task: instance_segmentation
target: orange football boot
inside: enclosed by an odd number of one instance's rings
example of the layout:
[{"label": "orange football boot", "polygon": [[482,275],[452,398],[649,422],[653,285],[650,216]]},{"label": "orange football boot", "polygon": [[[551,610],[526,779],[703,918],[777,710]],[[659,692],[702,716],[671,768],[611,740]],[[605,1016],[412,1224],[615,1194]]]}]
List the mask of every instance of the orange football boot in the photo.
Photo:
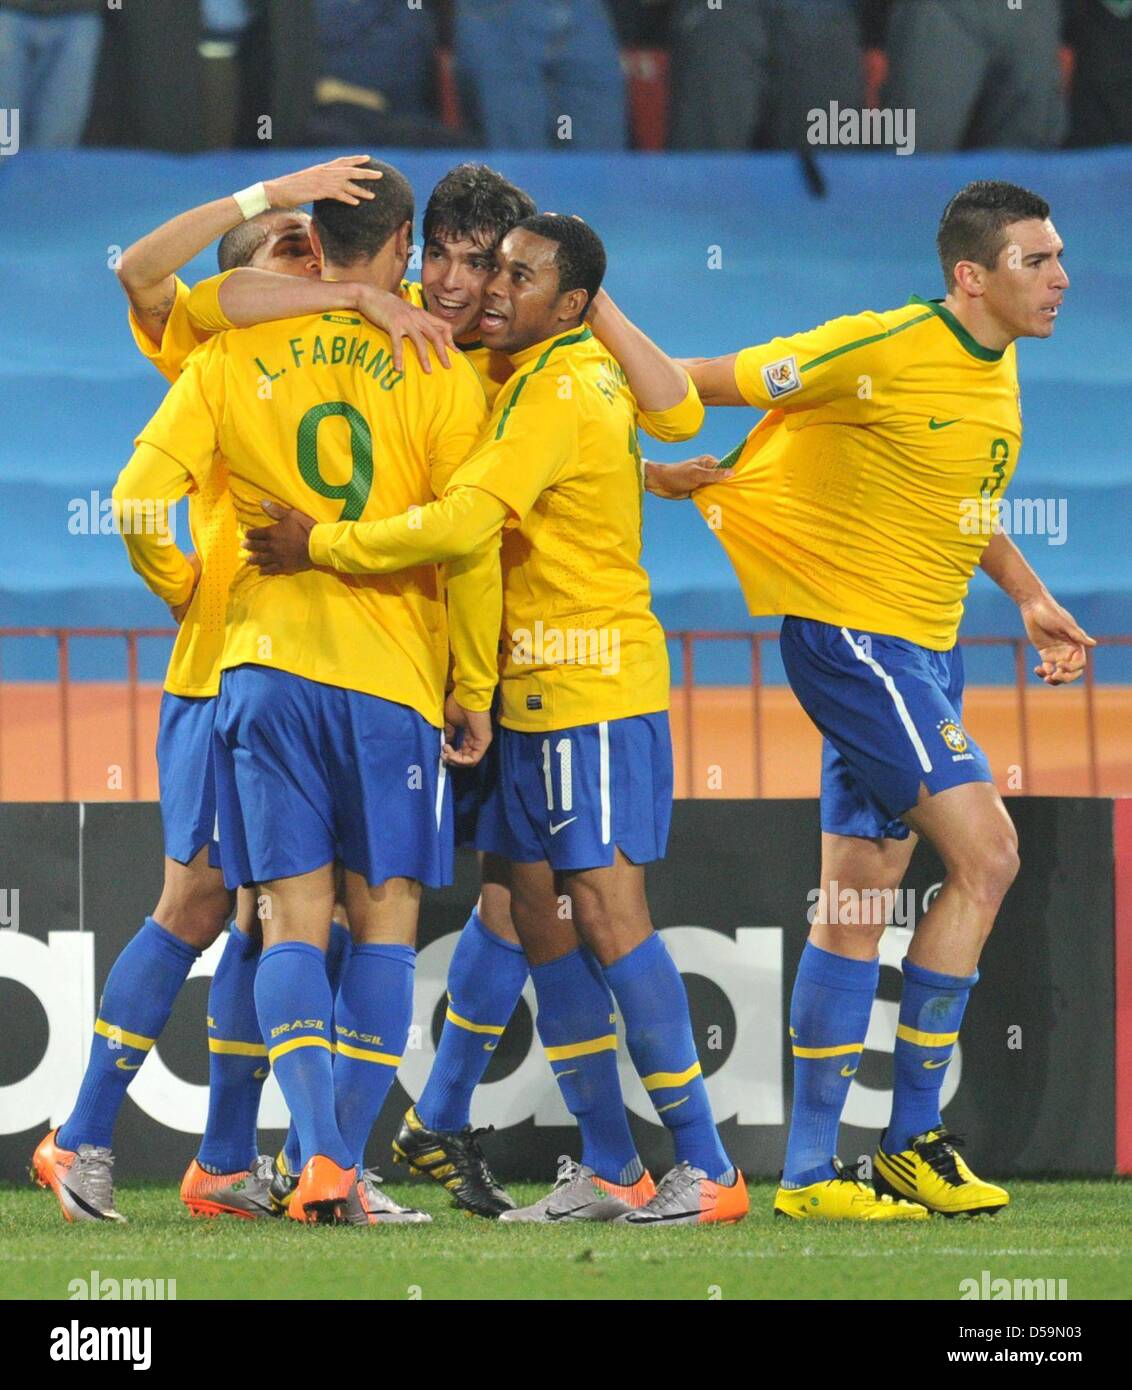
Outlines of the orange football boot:
[{"label": "orange football boot", "polygon": [[255,1219],[275,1216],[270,1200],[271,1159],[261,1155],[251,1170],[225,1174],[212,1174],[201,1167],[194,1157],[184,1176],[180,1191],[181,1200],[194,1217],[212,1217],[230,1215],[244,1219]]},{"label": "orange football boot", "polygon": [[103,1220],[125,1223],[125,1218],[116,1210],[111,1174],[113,1156],[109,1148],[81,1143],[77,1151],[64,1150],[56,1142],[58,1130],[54,1129],[38,1145],[33,1156],[30,1175],[35,1184],[53,1191],[68,1222]]},{"label": "orange football boot", "polygon": [[733,1224],[745,1218],[749,1210],[749,1198],[743,1174],[737,1168],[734,1182],[729,1186],[724,1186],[709,1178],[704,1171],[683,1161],[668,1172],[662,1179],[652,1200],[645,1207],[619,1218],[625,1224],[654,1227],[695,1224]]},{"label": "orange football boot", "polygon": [[324,1155],[315,1155],[304,1166],[294,1193],[288,1205],[288,1216],[308,1224],[338,1224],[345,1222],[346,1206],[352,1187],[357,1180],[356,1167],[342,1168]]},{"label": "orange football boot", "polygon": [[632,1185],[619,1185],[594,1175],[593,1182],[614,1196],[636,1209],[645,1207],[657,1193],[656,1185],[649,1171],[645,1170],[642,1176]]}]

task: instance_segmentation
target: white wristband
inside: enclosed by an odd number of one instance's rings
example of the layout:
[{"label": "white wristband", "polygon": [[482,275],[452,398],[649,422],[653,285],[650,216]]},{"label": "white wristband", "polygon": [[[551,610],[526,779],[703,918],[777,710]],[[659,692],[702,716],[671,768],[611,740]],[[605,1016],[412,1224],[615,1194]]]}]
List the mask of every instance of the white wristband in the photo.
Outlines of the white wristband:
[{"label": "white wristband", "polygon": [[270,206],[264,183],[260,182],[231,195],[240,209],[244,219],[246,221],[268,210]]}]

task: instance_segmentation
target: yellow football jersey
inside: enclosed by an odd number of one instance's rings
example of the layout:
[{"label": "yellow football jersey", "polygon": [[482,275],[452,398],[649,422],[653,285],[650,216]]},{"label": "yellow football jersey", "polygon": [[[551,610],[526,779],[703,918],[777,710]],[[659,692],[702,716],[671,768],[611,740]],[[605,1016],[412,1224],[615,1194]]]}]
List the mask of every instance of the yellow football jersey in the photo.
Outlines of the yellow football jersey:
[{"label": "yellow football jersey", "polygon": [[991,533],[987,523],[1013,475],[1021,444],[1021,415],[1014,345],[999,353],[980,346],[941,302],[913,298],[905,308],[837,318],[816,329],[740,351],[734,368],[738,389],[749,403],[767,412],[741,447],[732,479],[695,492],[694,500],[723,545],[739,576],[751,615],[791,615],[897,636],[935,650],[948,650],[955,642],[967,587]]},{"label": "yellow football jersey", "polygon": [[643,467],[637,440],[638,423],[659,439],[685,439],[699,431],[704,411],[693,386],[681,404],[665,412],[641,411],[628,386],[623,370],[585,327],[510,355],[516,374],[500,393],[479,446],[453,477],[449,487],[476,486],[506,504],[514,521],[502,540],[504,624],[501,663],[502,724],[521,731],[545,731],[666,710],[669,702],[669,669],[664,631],[651,610],[649,578],[640,561],[643,484]]},{"label": "yellow football jersey", "polygon": [[[115,496],[149,498],[206,485],[224,463],[240,529],[267,523],[260,502],[268,497],[324,521],[381,519],[424,505],[440,494],[477,437],[487,412],[483,391],[471,365],[459,357],[450,369],[425,373],[415,353],[406,353],[403,373],[393,371],[390,338],[354,314],[322,314],[221,333],[192,356],[159,411],[138,437],[139,449]],[[222,669],[251,662],[409,705],[439,727],[448,654],[442,575],[437,566],[423,565],[392,576],[345,577],[322,570],[269,578],[241,558],[230,588]],[[151,563],[160,582],[161,545],[142,535],[130,542],[134,563],[144,575]]]},{"label": "yellow football jersey", "polygon": [[[481,342],[474,341],[458,345],[460,350],[475,369],[482,383],[489,406],[493,405],[500,389],[513,373],[514,369],[509,358],[501,352],[494,351]],[[421,282],[401,281],[401,295],[417,307],[427,309],[427,300]]]},{"label": "yellow football jersey", "polygon": [[[236,518],[223,467],[219,462],[188,494],[188,516],[192,547],[201,562],[201,577],[189,609],[179,629],[167,668],[164,689],[177,696],[215,696],[219,687],[219,661],[223,645],[228,588],[237,566]],[[156,345],[142,328],[131,306],[128,317],[133,338],[141,354],[171,382],[176,381],[188,356],[211,337],[215,330],[203,328],[188,311],[189,287],[175,277],[175,298],[163,331],[161,343]],[[227,276],[221,274],[210,281],[217,289]],[[221,314],[217,322],[230,326]]]}]

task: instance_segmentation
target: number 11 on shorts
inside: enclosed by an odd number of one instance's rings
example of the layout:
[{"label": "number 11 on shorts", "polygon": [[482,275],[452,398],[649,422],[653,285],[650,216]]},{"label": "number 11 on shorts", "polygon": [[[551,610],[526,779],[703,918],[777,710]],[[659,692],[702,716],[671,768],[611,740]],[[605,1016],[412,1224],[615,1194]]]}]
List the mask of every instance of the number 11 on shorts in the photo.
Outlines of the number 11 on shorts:
[{"label": "number 11 on shorts", "polygon": [[560,802],[557,808],[555,804],[552,747],[550,737],[542,740],[542,754],[543,770],[548,812],[553,812],[557,809],[565,812],[572,811],[573,801],[572,772],[572,751],[571,740],[567,737],[561,737],[555,745],[553,751],[558,757]]}]

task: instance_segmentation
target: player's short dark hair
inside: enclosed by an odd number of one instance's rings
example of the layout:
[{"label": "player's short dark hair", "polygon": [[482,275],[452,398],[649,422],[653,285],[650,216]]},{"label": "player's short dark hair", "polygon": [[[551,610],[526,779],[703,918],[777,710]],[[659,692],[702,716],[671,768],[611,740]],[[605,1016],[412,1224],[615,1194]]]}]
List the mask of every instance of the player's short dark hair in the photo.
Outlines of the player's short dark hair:
[{"label": "player's short dark hair", "polygon": [[962,260],[972,261],[988,269],[994,268],[1005,245],[1004,228],[1014,222],[1031,219],[1045,220],[1051,211],[1048,203],[1034,192],[1008,182],[980,180],[968,184],[950,200],[941,219],[937,235],[937,248],[948,292],[955,286],[955,265]]},{"label": "player's short dark hair", "polygon": [[606,269],[606,253],[600,237],[588,224],[574,217],[555,214],[537,214],[520,221],[513,230],[524,230],[557,243],[555,262],[558,270],[559,292],[564,293],[577,288],[583,288],[587,294],[587,308],[600,288]]},{"label": "player's short dark hair", "polygon": [[424,213],[423,226],[424,239],[473,240],[493,248],[516,223],[535,214],[537,206],[528,195],[498,172],[484,164],[467,162],[454,167],[434,187]]},{"label": "player's short dark hair", "polygon": [[266,240],[273,220],[281,216],[295,216],[301,211],[297,208],[271,208],[234,227],[221,238],[217,248],[218,265],[221,272],[250,265],[255,255]]},{"label": "player's short dark hair", "polygon": [[355,206],[332,199],[317,200],[313,205],[313,223],[323,247],[326,260],[336,265],[347,266],[372,259],[401,225],[414,218],[414,199],[411,185],[401,172],[387,163],[371,159],[359,168],[382,171],[382,180],[366,181],[376,196],[372,199],[363,199]]}]

